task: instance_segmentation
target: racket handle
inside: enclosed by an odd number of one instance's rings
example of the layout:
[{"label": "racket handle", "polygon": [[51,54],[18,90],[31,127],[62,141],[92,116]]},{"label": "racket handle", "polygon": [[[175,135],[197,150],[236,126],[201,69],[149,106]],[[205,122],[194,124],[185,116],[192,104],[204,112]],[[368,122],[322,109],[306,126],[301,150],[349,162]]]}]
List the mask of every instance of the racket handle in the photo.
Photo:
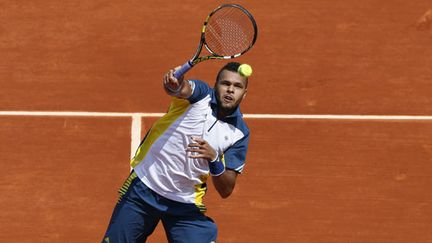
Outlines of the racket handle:
[{"label": "racket handle", "polygon": [[192,63],[189,61],[188,61],[179,68],[181,69],[176,70],[173,74],[173,76],[177,79],[178,79],[182,76],[193,67]]}]

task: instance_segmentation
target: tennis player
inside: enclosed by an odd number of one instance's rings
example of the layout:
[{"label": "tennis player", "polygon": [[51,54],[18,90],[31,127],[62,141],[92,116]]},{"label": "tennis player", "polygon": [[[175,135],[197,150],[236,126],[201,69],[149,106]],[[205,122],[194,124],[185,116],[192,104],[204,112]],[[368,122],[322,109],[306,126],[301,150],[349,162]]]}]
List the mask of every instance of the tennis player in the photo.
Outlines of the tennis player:
[{"label": "tennis player", "polygon": [[167,114],[157,121],[147,133],[131,162],[133,170],[120,190],[120,198],[115,208],[103,241],[113,243],[136,242],[146,242],[147,237],[153,232],[158,222],[162,221],[169,242],[200,243],[216,242],[217,227],[213,220],[205,215],[206,209],[202,201],[207,188],[206,181],[210,176],[215,187],[222,198],[227,198],[233,191],[237,176],[243,171],[249,140],[249,131],[243,119],[239,107],[247,92],[248,78],[237,73],[240,63],[232,62],[222,67],[217,76],[214,88],[209,87],[204,81],[176,79],[173,75],[174,69],[164,75],[163,80],[165,91],[173,97]]}]

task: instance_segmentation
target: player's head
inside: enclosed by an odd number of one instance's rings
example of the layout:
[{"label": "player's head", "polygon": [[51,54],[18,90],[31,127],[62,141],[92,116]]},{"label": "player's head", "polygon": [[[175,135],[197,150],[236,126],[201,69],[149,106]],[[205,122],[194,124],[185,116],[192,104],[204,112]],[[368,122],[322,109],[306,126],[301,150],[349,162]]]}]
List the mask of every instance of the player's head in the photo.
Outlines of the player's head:
[{"label": "player's head", "polygon": [[[220,69],[216,78],[216,82],[218,81],[222,72],[222,71],[227,70],[233,72],[238,72],[239,66],[240,68],[241,63],[235,62],[230,62],[228,63]],[[247,88],[248,82],[248,78],[246,77],[244,77],[245,81],[246,88]]]},{"label": "player's head", "polygon": [[247,92],[248,78],[241,75],[237,72],[240,63],[235,62],[231,62],[222,67],[217,76],[215,86],[216,96],[218,103],[220,112],[226,115],[231,114],[239,105],[245,97]]}]

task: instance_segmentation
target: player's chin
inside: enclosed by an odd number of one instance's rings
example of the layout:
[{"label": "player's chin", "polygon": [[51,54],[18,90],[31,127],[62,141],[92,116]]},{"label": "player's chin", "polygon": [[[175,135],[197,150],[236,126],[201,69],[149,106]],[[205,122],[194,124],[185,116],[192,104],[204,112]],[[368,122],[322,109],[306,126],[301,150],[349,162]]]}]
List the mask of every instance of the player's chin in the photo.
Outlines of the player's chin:
[{"label": "player's chin", "polygon": [[238,105],[234,102],[223,102],[221,105],[223,110],[227,111],[231,111],[235,109],[237,106]]}]

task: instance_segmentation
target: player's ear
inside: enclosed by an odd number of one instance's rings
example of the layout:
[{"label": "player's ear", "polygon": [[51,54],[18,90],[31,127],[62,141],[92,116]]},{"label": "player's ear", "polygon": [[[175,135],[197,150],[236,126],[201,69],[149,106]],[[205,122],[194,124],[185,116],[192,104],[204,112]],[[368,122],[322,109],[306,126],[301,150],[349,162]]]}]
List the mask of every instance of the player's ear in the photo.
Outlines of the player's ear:
[{"label": "player's ear", "polygon": [[244,85],[245,85],[243,97],[243,99],[246,97],[248,89],[248,79],[246,78]]},{"label": "player's ear", "polygon": [[243,100],[246,96],[247,94],[247,88],[246,88],[242,97]]}]

